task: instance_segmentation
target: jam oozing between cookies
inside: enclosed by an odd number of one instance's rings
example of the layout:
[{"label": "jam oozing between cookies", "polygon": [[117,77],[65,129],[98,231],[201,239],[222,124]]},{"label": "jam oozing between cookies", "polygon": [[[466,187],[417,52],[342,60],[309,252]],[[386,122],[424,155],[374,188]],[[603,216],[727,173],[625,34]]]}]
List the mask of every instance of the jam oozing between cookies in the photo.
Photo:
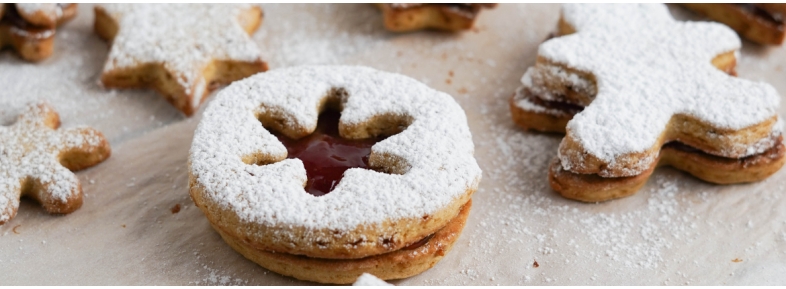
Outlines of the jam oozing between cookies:
[{"label": "jam oozing between cookies", "polygon": [[311,135],[295,140],[278,133],[273,133],[288,149],[288,158],[298,158],[303,162],[308,178],[305,190],[315,196],[321,196],[329,193],[337,186],[345,171],[351,168],[369,168],[368,161],[372,145],[384,139],[384,137],[356,140],[342,138],[339,134],[338,125],[340,113],[334,110],[328,110],[320,114],[316,130]]}]

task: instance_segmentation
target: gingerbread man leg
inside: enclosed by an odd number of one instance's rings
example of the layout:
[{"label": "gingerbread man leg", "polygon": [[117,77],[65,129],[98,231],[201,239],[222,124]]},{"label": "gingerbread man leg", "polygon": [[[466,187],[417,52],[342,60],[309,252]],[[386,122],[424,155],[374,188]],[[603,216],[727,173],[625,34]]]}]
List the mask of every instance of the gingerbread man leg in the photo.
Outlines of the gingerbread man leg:
[{"label": "gingerbread man leg", "polygon": [[68,169],[58,164],[50,164],[49,168],[38,171],[35,175],[30,177],[26,189],[22,194],[30,197],[39,202],[47,212],[51,213],[64,214],[72,212],[81,207],[82,203],[82,189],[78,178]]},{"label": "gingerbread man leg", "polygon": [[62,151],[59,156],[59,161],[61,165],[70,170],[76,171],[91,167],[101,162],[109,157],[111,153],[110,147],[100,131],[89,127],[78,127],[65,130],[63,133],[67,136],[67,139],[73,140],[69,147]]},{"label": "gingerbread man leg", "polygon": [[19,206],[19,198],[21,195],[22,185],[23,179],[15,177],[7,173],[0,173],[0,192],[15,192],[17,193],[5,194],[0,194],[0,226],[15,216]]}]

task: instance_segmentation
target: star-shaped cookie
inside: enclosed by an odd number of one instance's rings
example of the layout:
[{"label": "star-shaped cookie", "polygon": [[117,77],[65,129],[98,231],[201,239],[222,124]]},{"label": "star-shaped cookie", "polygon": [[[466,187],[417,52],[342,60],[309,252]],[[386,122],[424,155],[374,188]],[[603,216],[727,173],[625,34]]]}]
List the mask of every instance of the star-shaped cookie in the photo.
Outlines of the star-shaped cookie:
[{"label": "star-shaped cookie", "polygon": [[27,109],[20,115],[17,122],[10,126],[0,126],[0,226],[16,216],[21,196],[28,196],[38,201],[50,213],[71,213],[82,205],[82,189],[78,179],[70,170],[79,170],[98,164],[110,156],[111,149],[101,132],[87,127],[81,127],[59,130],[60,121],[58,114],[47,104],[43,102],[28,105]]},{"label": "star-shaped cookie", "polygon": [[194,113],[210,91],[216,87],[267,70],[267,65],[261,58],[261,52],[249,35],[260,26],[263,14],[260,7],[249,5],[167,4],[106,4],[95,7],[95,31],[100,37],[113,42],[100,81],[107,87],[127,88],[136,87],[150,87],[158,91],[171,103],[189,117]]}]

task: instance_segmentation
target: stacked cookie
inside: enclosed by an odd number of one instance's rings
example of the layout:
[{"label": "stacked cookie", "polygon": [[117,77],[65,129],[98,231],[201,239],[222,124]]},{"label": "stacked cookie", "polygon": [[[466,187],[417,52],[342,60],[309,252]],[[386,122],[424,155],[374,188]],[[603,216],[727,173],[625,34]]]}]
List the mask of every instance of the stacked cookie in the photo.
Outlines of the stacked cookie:
[{"label": "stacked cookie", "polygon": [[559,36],[540,45],[536,65],[528,69],[522,80],[522,85],[509,102],[514,121],[525,129],[566,133],[549,173],[551,188],[568,198],[590,202],[601,201],[631,195],[641,188],[657,165],[670,165],[710,182],[725,184],[763,180],[784,165],[784,149],[782,141],[782,122],[777,113],[780,97],[771,85],[731,77],[741,43],[733,31],[722,25],[713,23],[673,21],[665,5],[564,5],[559,25]]},{"label": "stacked cookie", "polygon": [[[396,279],[415,275],[433,266],[449,250],[463,228],[471,206],[470,198],[480,183],[481,172],[473,156],[474,147],[464,113],[451,96],[432,89],[408,77],[361,67],[304,66],[274,70],[235,83],[223,90],[208,108],[195,134],[189,158],[190,192],[192,197],[227,243],[246,257],[273,271],[300,279],[328,283],[350,284],[365,271],[384,279]],[[382,135],[388,137],[374,145],[368,158],[369,169],[353,168],[346,171],[330,193],[318,197],[307,193],[304,188],[311,175],[307,175],[303,160],[287,157],[287,149],[269,130],[297,139],[314,132],[320,112],[330,108],[340,110],[339,132],[343,138],[364,139]]]},{"label": "stacked cookie", "polygon": [[9,47],[15,49],[23,59],[30,61],[39,61],[47,58],[52,54],[56,27],[73,18],[76,14],[76,4],[32,3],[0,3],[0,48]]}]

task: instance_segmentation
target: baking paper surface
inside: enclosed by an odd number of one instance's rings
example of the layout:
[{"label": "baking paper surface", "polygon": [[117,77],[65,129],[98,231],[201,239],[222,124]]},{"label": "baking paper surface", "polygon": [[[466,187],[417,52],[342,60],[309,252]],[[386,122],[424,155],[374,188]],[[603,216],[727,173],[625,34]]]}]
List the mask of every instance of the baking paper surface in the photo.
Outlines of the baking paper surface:
[{"label": "baking paper surface", "polygon": [[[786,182],[786,170],[782,170],[765,181],[751,184],[721,186],[709,184],[670,168],[659,168],[644,188],[633,197],[597,204],[585,204],[563,199],[549,188],[546,167],[555,155],[561,135],[522,131],[513,125],[507,104],[526,68],[534,63],[538,45],[556,28],[560,6],[503,4],[494,9],[482,11],[474,30],[455,34],[432,32],[397,34],[384,31],[380,12],[371,5],[262,5],[265,15],[262,27],[253,35],[271,69],[302,64],[355,64],[405,74],[454,96],[466,111],[476,147],[476,157],[484,173],[467,226],[451,252],[435,267],[415,277],[391,282],[398,285],[430,285],[719,284],[786,284],[786,198],[782,196]],[[0,52],[0,124],[10,124],[27,101],[48,100],[60,113],[64,127],[86,124],[101,130],[112,143],[112,157],[96,167],[78,172],[85,194],[83,208],[66,216],[50,216],[35,202],[24,200],[15,219],[0,227],[0,285],[176,285],[199,284],[286,285],[306,283],[272,273],[247,260],[224,243],[188,195],[186,163],[191,140],[203,109],[188,120],[152,90],[107,90],[97,84],[109,46],[93,32],[93,7],[80,3],[78,18],[58,29],[53,56],[37,64],[26,63],[9,51]],[[769,82],[786,96],[786,48],[762,47],[745,41],[738,62],[739,77]],[[679,7],[670,7],[677,19],[700,19]]]}]

